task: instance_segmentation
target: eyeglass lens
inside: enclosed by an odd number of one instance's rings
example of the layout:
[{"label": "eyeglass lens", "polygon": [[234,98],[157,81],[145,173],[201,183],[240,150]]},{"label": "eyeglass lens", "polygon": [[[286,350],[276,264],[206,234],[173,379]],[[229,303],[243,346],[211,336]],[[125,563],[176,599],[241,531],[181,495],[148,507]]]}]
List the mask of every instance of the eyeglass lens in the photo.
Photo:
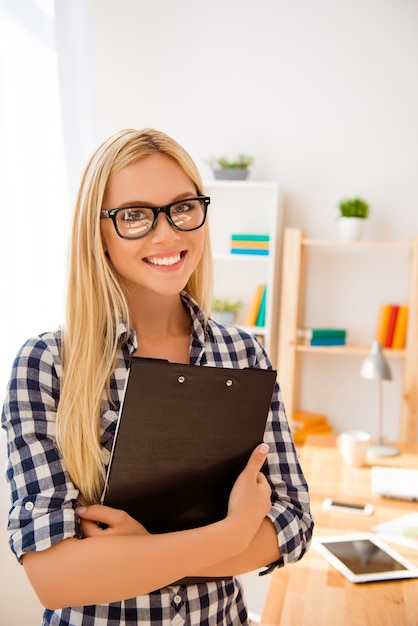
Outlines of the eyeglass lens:
[{"label": "eyeglass lens", "polygon": [[[149,232],[152,228],[156,217],[154,211],[150,208],[140,207],[121,209],[117,214],[117,226],[120,233],[123,237],[132,238],[143,236]],[[181,201],[170,206],[169,211],[169,216],[173,224],[180,230],[186,231],[195,229],[203,224],[205,216],[205,207],[204,202],[198,199],[190,199],[192,200]]]}]

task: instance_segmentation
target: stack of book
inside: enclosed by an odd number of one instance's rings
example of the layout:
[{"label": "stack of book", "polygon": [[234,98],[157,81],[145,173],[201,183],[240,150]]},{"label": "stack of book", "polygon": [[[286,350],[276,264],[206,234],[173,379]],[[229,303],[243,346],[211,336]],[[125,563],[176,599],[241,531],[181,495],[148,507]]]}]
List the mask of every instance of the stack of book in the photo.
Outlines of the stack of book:
[{"label": "stack of book", "polygon": [[379,340],[383,348],[401,349],[405,348],[408,316],[408,306],[396,304],[383,304],[380,306],[375,336],[375,339]]},{"label": "stack of book", "polygon": [[261,327],[265,325],[266,307],[267,288],[265,284],[258,284],[255,289],[254,294],[249,307],[245,320],[245,325],[250,326],[257,326]]},{"label": "stack of book", "polygon": [[332,434],[332,429],[325,415],[318,414],[307,411],[298,411],[293,414],[293,418],[291,424],[293,438],[296,445],[301,445],[305,442],[306,438],[309,434]]},{"label": "stack of book", "polygon": [[231,234],[230,251],[233,254],[246,254],[267,256],[269,253],[269,247],[270,239],[269,235],[259,234]]},{"label": "stack of book", "polygon": [[297,340],[308,342],[312,346],[337,346],[346,344],[346,330],[338,328],[308,328],[304,327],[297,329]]}]

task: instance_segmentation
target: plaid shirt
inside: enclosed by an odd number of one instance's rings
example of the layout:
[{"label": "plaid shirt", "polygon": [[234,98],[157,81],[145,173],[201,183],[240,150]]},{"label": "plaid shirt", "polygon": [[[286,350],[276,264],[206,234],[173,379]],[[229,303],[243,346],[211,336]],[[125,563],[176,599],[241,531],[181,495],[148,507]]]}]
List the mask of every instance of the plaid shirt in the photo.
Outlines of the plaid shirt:
[{"label": "plaid shirt", "polygon": [[[7,431],[9,460],[6,474],[11,488],[12,505],[9,517],[10,545],[18,559],[26,552],[44,550],[68,537],[81,537],[81,530],[75,511],[78,493],[63,465],[55,444],[55,414],[59,399],[60,377],[60,329],[53,333],[45,333],[24,343],[15,360],[2,415],[2,426]],[[152,593],[116,603],[44,611],[43,625],[66,626],[115,626],[145,623],[163,626],[204,625],[234,625],[247,623],[247,612],[239,580],[235,578],[227,581],[168,586]],[[266,570],[300,559],[310,543],[313,524],[310,513],[308,491],[297,457],[281,400],[279,387],[276,383],[264,438],[270,449],[265,470],[273,489],[271,510],[268,515],[276,527],[281,559]],[[203,313],[187,293],[182,293],[183,303],[190,312],[192,323],[190,364],[238,368],[251,367],[272,368],[263,348],[255,338],[235,327],[225,327],[209,320],[205,329]],[[115,370],[111,379],[112,406],[104,395],[102,411],[102,427],[101,442],[105,463],[109,458],[130,357],[137,348],[135,334],[118,352]]]}]

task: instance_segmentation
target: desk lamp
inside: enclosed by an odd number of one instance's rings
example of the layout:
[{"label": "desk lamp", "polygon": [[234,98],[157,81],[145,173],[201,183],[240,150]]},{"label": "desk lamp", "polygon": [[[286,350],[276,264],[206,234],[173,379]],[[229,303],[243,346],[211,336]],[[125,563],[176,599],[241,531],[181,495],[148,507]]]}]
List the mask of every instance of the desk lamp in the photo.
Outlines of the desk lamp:
[{"label": "desk lamp", "polygon": [[369,446],[368,453],[373,456],[395,456],[400,453],[398,449],[394,447],[383,444],[383,434],[382,389],[382,380],[392,380],[391,370],[388,363],[383,353],[381,344],[378,340],[374,340],[372,344],[370,353],[363,362],[360,372],[361,377],[366,379],[377,380],[379,389],[378,402],[379,419],[378,442],[377,444]]}]

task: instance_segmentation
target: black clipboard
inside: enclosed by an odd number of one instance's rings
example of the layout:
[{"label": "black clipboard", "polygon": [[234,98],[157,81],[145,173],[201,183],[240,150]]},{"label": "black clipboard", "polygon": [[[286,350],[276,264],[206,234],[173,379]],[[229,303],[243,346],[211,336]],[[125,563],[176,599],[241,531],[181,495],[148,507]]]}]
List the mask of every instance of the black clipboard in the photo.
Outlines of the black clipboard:
[{"label": "black clipboard", "polygon": [[102,499],[103,504],[124,510],[143,524],[150,533],[160,533],[189,529],[217,521],[225,517],[231,488],[256,445],[262,441],[276,378],[276,371],[251,368],[237,369],[177,364],[162,360],[132,357],[130,366]]}]

